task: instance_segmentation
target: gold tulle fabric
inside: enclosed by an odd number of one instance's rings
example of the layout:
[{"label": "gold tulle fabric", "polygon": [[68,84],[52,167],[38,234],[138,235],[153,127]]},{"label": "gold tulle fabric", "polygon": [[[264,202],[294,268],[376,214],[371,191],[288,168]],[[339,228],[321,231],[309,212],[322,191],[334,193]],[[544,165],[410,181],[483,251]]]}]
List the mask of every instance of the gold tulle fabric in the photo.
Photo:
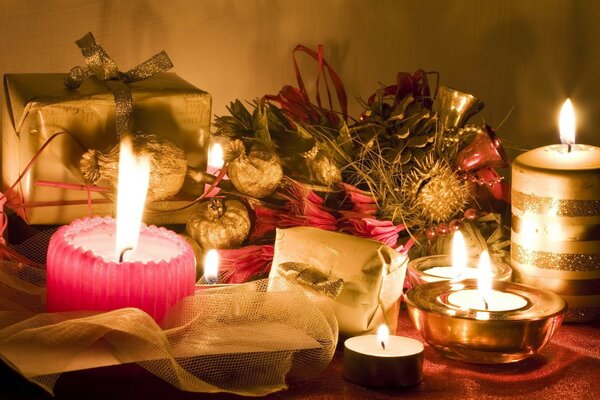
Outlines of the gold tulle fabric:
[{"label": "gold tulle fabric", "polygon": [[60,374],[67,371],[126,363],[136,363],[163,380],[182,390],[197,392],[227,392],[243,395],[260,396],[286,388],[286,377],[293,375],[305,378],[316,375],[326,367],[332,358],[337,342],[338,328],[334,313],[326,305],[309,299],[302,291],[287,284],[284,279],[206,289],[200,288],[170,311],[159,326],[151,317],[138,309],[130,308],[102,313],[83,312],[45,313],[45,271],[23,265],[0,261],[0,358],[25,377],[51,393]]}]

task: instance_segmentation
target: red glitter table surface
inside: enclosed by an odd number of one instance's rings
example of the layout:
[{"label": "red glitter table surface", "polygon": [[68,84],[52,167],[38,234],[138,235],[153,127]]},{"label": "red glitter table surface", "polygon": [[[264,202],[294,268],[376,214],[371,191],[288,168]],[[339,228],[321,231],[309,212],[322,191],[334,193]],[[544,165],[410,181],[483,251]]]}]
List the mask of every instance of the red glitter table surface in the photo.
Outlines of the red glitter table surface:
[{"label": "red glitter table surface", "polygon": [[[517,363],[498,365],[486,365],[470,364],[447,359],[425,346],[424,381],[419,385],[403,390],[373,390],[345,381],[342,375],[343,352],[338,349],[331,364],[318,378],[309,381],[299,380],[290,381],[288,390],[268,395],[265,399],[459,399],[561,399],[600,399],[600,323],[584,324],[566,324],[562,326],[541,354]],[[65,374],[57,382],[55,389],[56,399],[192,399],[235,399],[241,397],[225,394],[188,393],[179,391],[168,384],[154,377],[138,366],[127,365]],[[6,366],[0,364],[0,399],[53,399],[50,395],[22,378]],[[400,318],[397,334],[420,339],[404,311]]]}]

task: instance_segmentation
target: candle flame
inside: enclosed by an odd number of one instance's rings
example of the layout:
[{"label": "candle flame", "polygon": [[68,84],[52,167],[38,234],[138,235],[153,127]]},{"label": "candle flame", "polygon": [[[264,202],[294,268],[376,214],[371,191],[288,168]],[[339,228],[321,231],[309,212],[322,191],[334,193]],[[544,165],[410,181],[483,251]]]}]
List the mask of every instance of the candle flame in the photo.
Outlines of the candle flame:
[{"label": "candle flame", "polygon": [[466,272],[467,264],[467,251],[465,242],[463,234],[459,231],[456,231],[453,236],[452,245],[452,266],[455,272],[455,277],[458,278]]},{"label": "candle flame", "polygon": [[217,250],[211,248],[206,254],[204,260],[204,277],[207,283],[217,283],[218,279],[219,267],[219,256]]},{"label": "candle flame", "polygon": [[561,109],[559,119],[559,123],[560,139],[563,144],[575,144],[575,138],[576,122],[574,108],[569,98],[564,103]]},{"label": "candle flame", "polygon": [[122,252],[127,249],[135,250],[137,247],[144,208],[149,182],[150,168],[149,160],[145,157],[136,158],[133,152],[131,140],[125,137],[121,142],[120,147],[118,178],[117,207],[116,228],[116,258],[118,259]]},{"label": "candle flame", "polygon": [[492,285],[493,277],[490,258],[487,249],[481,253],[479,262],[478,267],[478,290],[484,300],[487,298],[492,291]]},{"label": "candle flame", "polygon": [[208,156],[208,166],[216,168],[222,168],[224,164],[223,155],[223,150],[222,146],[218,143],[214,143],[210,148]]},{"label": "candle flame", "polygon": [[389,342],[389,327],[385,324],[383,324],[378,327],[377,334],[377,339],[378,341],[381,345],[384,350],[387,346]]}]

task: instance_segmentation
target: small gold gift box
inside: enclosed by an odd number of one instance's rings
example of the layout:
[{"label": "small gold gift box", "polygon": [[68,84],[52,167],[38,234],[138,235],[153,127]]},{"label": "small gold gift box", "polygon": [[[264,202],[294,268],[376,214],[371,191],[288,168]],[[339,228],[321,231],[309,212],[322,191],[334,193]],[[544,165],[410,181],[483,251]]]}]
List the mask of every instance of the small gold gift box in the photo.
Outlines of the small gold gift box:
[{"label": "small gold gift box", "polygon": [[402,293],[408,257],[379,242],[350,235],[306,227],[298,227],[287,229],[278,229],[275,244],[275,251],[270,278],[282,276],[302,286],[306,292],[329,304],[332,308],[338,321],[340,333],[345,336],[353,336],[375,331],[379,325],[386,323],[392,332],[396,330],[399,307],[399,300]]}]

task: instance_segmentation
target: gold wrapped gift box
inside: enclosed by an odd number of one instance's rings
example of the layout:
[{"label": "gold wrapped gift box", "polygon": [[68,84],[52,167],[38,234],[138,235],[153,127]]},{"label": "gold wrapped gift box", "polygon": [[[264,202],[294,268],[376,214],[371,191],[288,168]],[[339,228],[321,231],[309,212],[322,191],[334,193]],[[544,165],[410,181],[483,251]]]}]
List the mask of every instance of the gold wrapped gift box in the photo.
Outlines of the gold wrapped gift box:
[{"label": "gold wrapped gift box", "polygon": [[[68,133],[56,137],[40,154],[29,171],[12,193],[8,193],[9,203],[29,224],[64,224],[88,214],[88,191],[39,186],[35,182],[48,181],[75,184],[85,184],[79,170],[79,161],[85,149],[105,150],[118,142],[115,130],[115,99],[106,84],[94,78],[87,78],[77,90],[70,90],[64,87],[65,74],[9,74],[4,77],[5,100],[2,131],[2,177],[4,192],[12,185],[43,144],[55,133],[63,131]],[[186,152],[189,166],[204,170],[206,166],[211,114],[211,98],[208,93],[197,88],[172,73],[162,73],[141,81],[128,84],[132,94],[134,105],[132,120],[133,132],[153,133],[172,139]],[[194,197],[192,193],[180,194],[176,198],[148,205],[144,221],[151,224],[185,223],[190,210],[170,212],[186,204]],[[93,214],[104,215],[113,213],[114,205],[103,193],[91,192]]]},{"label": "gold wrapped gift box", "polygon": [[399,301],[402,294],[407,265],[408,257],[379,242],[350,235],[306,227],[296,227],[287,229],[278,229],[275,244],[275,251],[270,278],[283,277],[300,285],[308,293],[329,304],[333,310],[338,321],[340,334],[347,336],[354,336],[376,331],[380,324],[387,324],[391,332],[396,331],[399,308]]}]

